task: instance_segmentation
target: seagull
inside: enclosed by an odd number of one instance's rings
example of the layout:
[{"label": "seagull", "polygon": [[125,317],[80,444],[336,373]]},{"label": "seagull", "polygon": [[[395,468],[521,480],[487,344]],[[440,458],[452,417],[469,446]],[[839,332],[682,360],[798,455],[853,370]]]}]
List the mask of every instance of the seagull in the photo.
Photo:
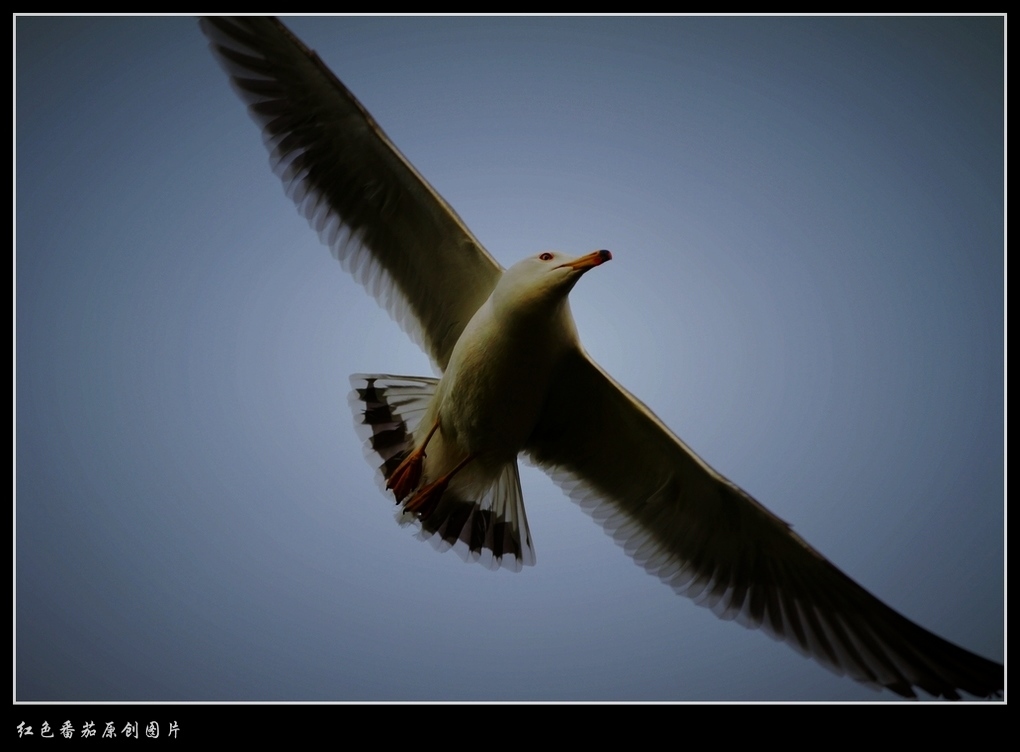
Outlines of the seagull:
[{"label": "seagull", "polygon": [[893,610],[840,571],[769,510],[698,457],[649,408],[622,387],[584,352],[569,308],[568,295],[582,276],[613,259],[607,249],[576,256],[544,249],[505,269],[490,255],[453,210],[392,143],[365,108],[317,56],[277,19],[212,17],[199,22],[211,48],[263,134],[272,167],[290,197],[338,259],[427,353],[441,378],[359,374],[352,377],[352,406],[369,451],[377,457],[380,484],[398,506],[397,517],[438,548],[494,568],[521,569],[536,562],[517,470],[521,454],[544,470],[644,568],[675,590],[726,619],[766,632],[836,673],[910,699],[922,692],[941,698],[1001,697],[1004,667],[942,639]]}]

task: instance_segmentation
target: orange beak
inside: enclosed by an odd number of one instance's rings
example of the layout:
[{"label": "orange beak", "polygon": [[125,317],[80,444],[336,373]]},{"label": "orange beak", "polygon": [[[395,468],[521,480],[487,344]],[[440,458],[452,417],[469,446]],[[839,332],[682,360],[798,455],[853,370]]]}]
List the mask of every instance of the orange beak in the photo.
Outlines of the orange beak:
[{"label": "orange beak", "polygon": [[566,267],[581,271],[585,271],[589,269],[602,264],[612,259],[612,255],[610,251],[606,250],[598,250],[574,260],[560,265],[560,267]]}]

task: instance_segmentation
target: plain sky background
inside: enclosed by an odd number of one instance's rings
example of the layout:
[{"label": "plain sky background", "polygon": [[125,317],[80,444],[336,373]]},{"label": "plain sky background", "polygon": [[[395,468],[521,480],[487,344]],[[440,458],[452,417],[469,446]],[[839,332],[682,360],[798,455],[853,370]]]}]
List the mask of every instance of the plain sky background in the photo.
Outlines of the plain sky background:
[{"label": "plain sky background", "polygon": [[[539,564],[520,573],[494,572],[435,551],[398,526],[364,456],[347,402],[351,372],[432,374],[427,358],[332,258],[281,191],[257,132],[212,56],[194,18],[16,18],[16,698],[23,700],[892,700],[828,671],[762,634],[719,620],[644,573],[540,471],[525,467],[521,478]],[[286,21],[356,94],[395,143],[504,266],[547,247],[577,254],[608,247],[615,260],[585,276],[570,297],[582,340],[595,358],[708,462],[755,496],[858,582],[922,626],[999,662],[1004,656],[1004,421],[1003,18],[408,18],[307,18]]]}]

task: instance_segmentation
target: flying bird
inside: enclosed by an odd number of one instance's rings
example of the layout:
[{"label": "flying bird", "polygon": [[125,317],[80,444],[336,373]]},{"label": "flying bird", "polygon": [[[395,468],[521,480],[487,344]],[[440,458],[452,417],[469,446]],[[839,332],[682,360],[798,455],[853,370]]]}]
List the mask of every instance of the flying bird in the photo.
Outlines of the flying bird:
[{"label": "flying bird", "polygon": [[613,259],[610,250],[598,250],[577,256],[544,249],[503,270],[448,205],[397,149],[357,99],[311,50],[275,18],[215,18],[200,21],[211,48],[262,131],[272,166],[288,194],[343,265],[375,296],[429,356],[441,378],[382,375],[354,375],[352,399],[361,431],[379,462],[379,482],[398,505],[398,517],[435,545],[495,568],[519,569],[536,561],[517,472],[519,454],[541,467],[648,572],[723,618],[761,629],[837,673],[912,699],[919,689],[935,697],[998,696],[1004,685],[1003,666],[948,642],[900,615],[846,576],[764,506],[701,460],[647,407],[612,379],[584,352],[567,300],[580,278]]}]

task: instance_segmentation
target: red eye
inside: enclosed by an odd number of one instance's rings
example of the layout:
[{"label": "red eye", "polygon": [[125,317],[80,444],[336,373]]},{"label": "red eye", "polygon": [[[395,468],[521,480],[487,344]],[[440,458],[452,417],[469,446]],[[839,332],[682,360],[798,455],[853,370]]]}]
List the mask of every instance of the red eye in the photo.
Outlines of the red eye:
[{"label": "red eye", "polygon": [[548,252],[547,252],[540,254],[539,259],[545,261],[552,260],[553,258],[553,254]]}]

